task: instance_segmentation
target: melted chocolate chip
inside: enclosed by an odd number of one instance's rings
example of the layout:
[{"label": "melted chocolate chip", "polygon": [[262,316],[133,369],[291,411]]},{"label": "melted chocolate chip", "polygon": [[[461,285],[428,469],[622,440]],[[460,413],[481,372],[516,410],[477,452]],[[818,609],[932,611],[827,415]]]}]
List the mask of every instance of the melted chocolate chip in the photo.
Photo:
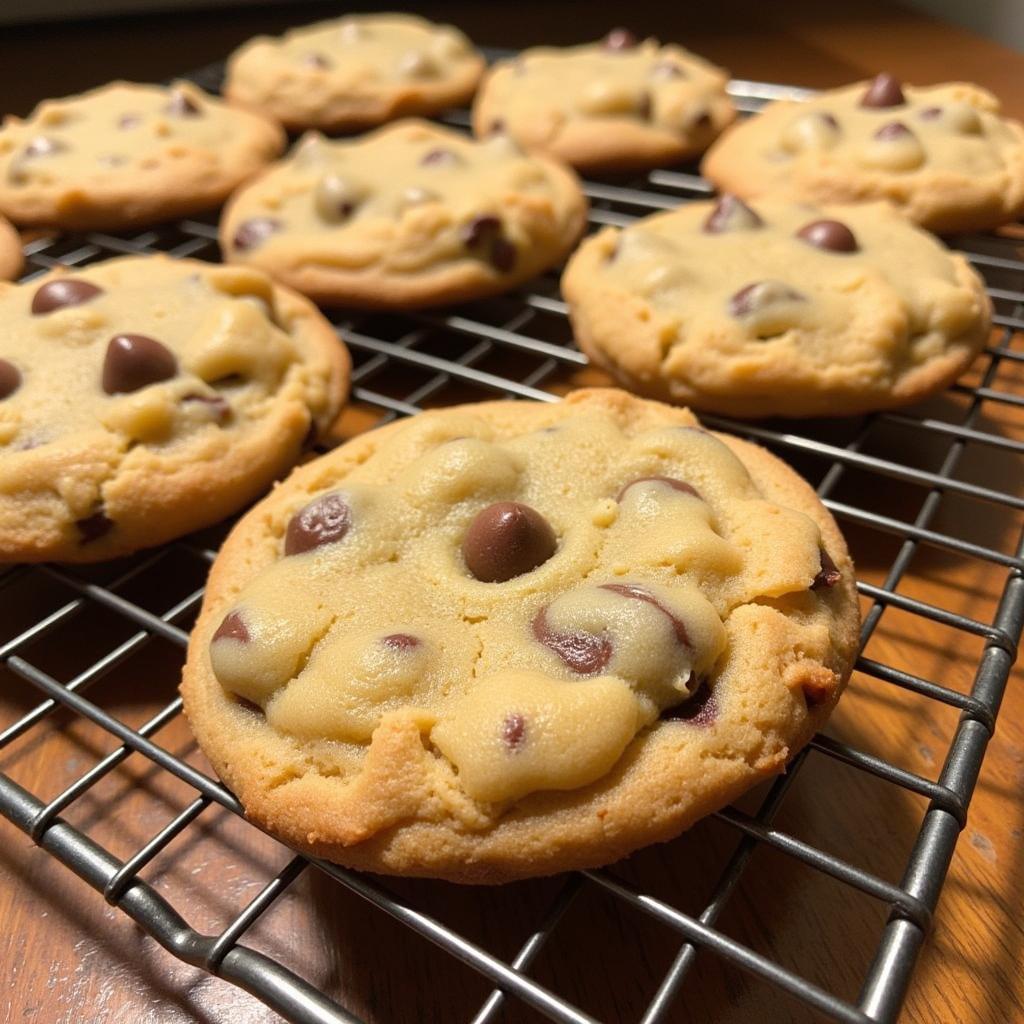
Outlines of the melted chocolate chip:
[{"label": "melted chocolate chip", "polygon": [[80,544],[85,545],[93,542],[105,536],[114,527],[114,522],[101,511],[99,511],[90,516],[77,520],[75,524],[80,536]]},{"label": "melted chocolate chip", "polygon": [[905,99],[899,80],[887,73],[879,73],[872,82],[860,100],[860,106],[872,108],[889,108],[904,105]]},{"label": "melted chocolate chip", "polygon": [[827,589],[833,587],[841,579],[841,574],[831,557],[825,549],[820,548],[820,567],[811,584],[810,590]]},{"label": "melted chocolate chip", "polygon": [[811,245],[824,250],[835,252],[849,253],[858,251],[859,247],[856,238],[848,226],[839,221],[826,219],[812,222],[801,228],[797,233],[797,237]]},{"label": "melted chocolate chip", "polygon": [[723,194],[702,225],[702,230],[707,233],[721,233],[730,231],[756,228],[762,226],[763,222],[759,215],[736,196],[729,194]]},{"label": "melted chocolate chip", "polygon": [[877,140],[886,141],[892,141],[913,135],[908,127],[900,121],[886,123],[875,132],[873,137]]},{"label": "melted chocolate chip", "polygon": [[673,490],[691,495],[697,498],[701,498],[699,492],[691,485],[684,481],[663,476],[654,475],[636,479],[626,484],[617,495],[616,501],[621,502],[631,487],[644,483],[655,482],[669,486]]},{"label": "melted chocolate chip", "polygon": [[502,725],[502,739],[506,746],[513,752],[517,751],[522,745],[526,738],[526,721],[522,714],[515,712],[507,715]]},{"label": "melted chocolate chip", "polygon": [[504,237],[502,223],[496,216],[490,215],[477,216],[464,227],[463,236],[466,247],[471,250],[481,250],[494,268],[501,272],[508,272],[513,268],[517,255],[515,246]]},{"label": "melted chocolate chip", "polygon": [[281,221],[270,217],[255,217],[245,221],[237,228],[232,240],[232,246],[239,251],[246,251],[258,246],[270,236],[281,229],[283,225]]},{"label": "melted chocolate chip", "polygon": [[181,90],[173,90],[165,109],[168,114],[179,117],[196,117],[201,115],[201,108],[193,99]]},{"label": "melted chocolate chip", "polygon": [[686,647],[692,648],[684,622],[661,603],[657,597],[645,588],[634,584],[602,584],[601,588],[627,598],[642,601],[651,605],[668,618],[673,628],[677,642]]},{"label": "melted chocolate chip", "polygon": [[730,314],[738,318],[746,316],[775,303],[786,301],[803,301],[805,297],[794,289],[779,281],[768,280],[749,284],[735,293],[727,303]]},{"label": "melted chocolate chip", "polygon": [[610,639],[604,635],[596,635],[580,631],[562,633],[551,630],[547,621],[546,609],[541,609],[534,618],[532,628],[535,639],[551,650],[572,670],[582,675],[592,675],[602,670],[610,661],[613,651]]},{"label": "melted chocolate chip", "polygon": [[172,378],[178,373],[177,361],[173,353],[159,341],[140,334],[120,334],[113,337],[108,344],[102,372],[102,388],[109,395],[130,393],[152,384]]},{"label": "melted chocolate chip", "polygon": [[392,650],[399,651],[407,651],[412,650],[420,646],[421,642],[418,637],[409,634],[401,633],[397,633],[382,637],[380,642],[386,647]]},{"label": "melted chocolate chip", "polygon": [[302,509],[291,519],[286,530],[284,550],[285,555],[296,555],[343,539],[350,528],[352,517],[351,509],[342,496],[336,493],[328,493],[314,500]]},{"label": "melted chocolate chip", "polygon": [[419,162],[421,166],[453,166],[461,163],[461,159],[453,150],[442,147],[435,147],[423,155]]},{"label": "melted chocolate chip", "polygon": [[548,560],[556,550],[557,542],[554,532],[545,518],[526,504],[505,501],[496,503],[484,509],[475,516],[463,539],[462,552],[467,568],[476,579],[486,583],[503,582],[533,570]]},{"label": "melted chocolate chip", "polygon": [[637,44],[637,40],[633,33],[626,28],[618,27],[610,31],[604,40],[604,46],[607,50],[614,51],[621,51],[634,48]]},{"label": "melted chocolate chip", "polygon": [[214,419],[223,424],[230,420],[232,414],[232,410],[227,400],[217,394],[213,396],[195,393],[191,393],[183,396],[181,400],[185,403],[199,403],[207,407]]},{"label": "melted chocolate chip", "polygon": [[683,703],[666,709],[659,716],[660,720],[686,722],[692,725],[705,727],[712,725],[717,715],[717,706],[713,691],[706,681],[701,681],[693,695]]},{"label": "melted chocolate chip", "polygon": [[44,315],[63,308],[81,305],[102,294],[104,290],[84,280],[73,278],[58,278],[43,285],[34,293],[31,304],[31,314],[36,315]]},{"label": "melted chocolate chip", "polygon": [[212,642],[216,642],[223,639],[230,639],[245,644],[250,642],[251,638],[249,631],[241,615],[236,609],[227,614],[213,635]]},{"label": "melted chocolate chip", "polygon": [[22,376],[18,368],[8,361],[0,359],[0,400],[4,400],[14,393],[20,387],[22,380]]}]

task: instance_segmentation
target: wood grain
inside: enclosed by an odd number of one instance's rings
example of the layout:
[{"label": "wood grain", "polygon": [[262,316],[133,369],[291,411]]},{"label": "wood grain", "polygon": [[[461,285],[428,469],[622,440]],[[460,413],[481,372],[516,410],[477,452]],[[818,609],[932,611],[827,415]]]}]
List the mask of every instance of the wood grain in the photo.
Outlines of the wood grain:
[{"label": "wood grain", "polygon": [[[190,1021],[262,1024],[278,1018],[249,995],[181,964],[16,830],[0,825],[0,1019],[59,1024],[183,1024]],[[1024,1018],[1024,931],[1019,914],[1024,896],[1024,676],[1014,676],[903,1017],[913,1024],[1014,1021]],[[694,5],[631,4],[633,28],[681,38],[742,76],[828,86],[885,67],[916,82],[963,76],[988,85],[1017,113],[1024,113],[1024,56],[880,2],[768,5],[726,1],[711,15]],[[470,1018],[489,990],[479,977],[338,885],[309,870],[245,939],[316,983],[369,1022],[453,1022]],[[886,907],[769,849],[760,847],[719,925],[724,931],[834,992],[854,999],[885,922]],[[18,81],[5,95],[13,108],[44,95],[94,84],[114,72],[153,78],[211,59],[253,32],[316,13],[308,4],[288,9],[17,32]],[[538,980],[605,1021],[637,1020],[680,945],[677,936],[588,887],[573,904],[534,967]],[[812,752],[782,808],[779,827],[896,883],[926,808],[925,800]],[[211,808],[142,875],[203,931],[217,931],[288,859],[287,851],[224,812]],[[830,736],[935,779],[956,726],[956,711],[859,674],[829,725]],[[133,755],[72,807],[65,817],[122,857],[133,852],[192,800],[190,789]],[[485,890],[388,879],[389,889],[505,958],[512,957],[563,881],[556,879]],[[690,913],[699,913],[738,838],[733,828],[709,819],[675,842],[643,851],[614,870]],[[116,745],[104,732],[61,711],[0,753],[0,769],[38,794],[51,797]],[[982,641],[890,608],[868,644],[866,655],[964,692],[969,690]],[[816,1020],[802,1005],[708,955],[701,956],[670,1018],[676,1023]],[[899,591],[986,622],[992,621],[1006,570],[922,546]],[[181,652],[158,638],[89,690],[90,699],[137,726],[175,692]],[[433,7],[484,41],[518,44],[579,37],[579,11],[526,0],[512,8],[452,3]],[[23,657],[66,680],[132,632],[116,616],[91,605]],[[932,527],[1006,552],[1015,549],[1022,517],[998,507],[947,495]],[[38,572],[26,583],[0,591],[0,643],[75,595]],[[915,518],[925,491],[850,470],[832,497],[905,520]],[[125,595],[161,612],[201,584],[206,564],[183,554],[125,588]],[[957,469],[961,479],[1024,494],[1019,456],[971,444]],[[934,470],[947,447],[912,430],[875,426],[864,450]],[[862,579],[880,585],[900,542],[870,529],[844,524]],[[0,727],[34,705],[38,697],[10,671],[0,671]],[[1024,440],[1024,414],[989,401],[978,428]],[[157,738],[167,749],[203,766],[185,725],[177,718]],[[966,400],[951,394],[929,402],[927,415],[957,423]],[[342,437],[372,424],[374,413],[355,406],[340,423]],[[607,4],[587,6],[595,35],[622,15]],[[1024,395],[1024,373],[1020,364],[1002,371],[996,387]],[[513,1004],[504,1019],[517,1024],[540,1018]],[[827,465],[801,458],[798,468],[815,480]],[[832,437],[852,436],[859,423],[824,427]],[[571,384],[600,380],[585,370]],[[114,567],[96,570],[96,579],[110,579]]]}]

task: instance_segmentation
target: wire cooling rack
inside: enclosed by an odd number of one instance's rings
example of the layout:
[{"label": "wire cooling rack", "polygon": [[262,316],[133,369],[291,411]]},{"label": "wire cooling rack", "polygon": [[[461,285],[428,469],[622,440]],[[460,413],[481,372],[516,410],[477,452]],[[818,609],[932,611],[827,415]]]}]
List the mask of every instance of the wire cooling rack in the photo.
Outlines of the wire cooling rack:
[{"label": "wire cooling rack", "polygon": [[[896,1020],[972,796],[1024,623],[1023,497],[1011,485],[1020,479],[1024,442],[994,427],[986,410],[1024,406],[1024,394],[1000,385],[1002,369],[1023,362],[1024,263],[1012,238],[986,236],[954,240],[988,280],[1002,334],[984,353],[977,382],[953,388],[954,413],[916,409],[833,423],[738,423],[707,415],[704,421],[765,444],[804,472],[847,531],[861,531],[891,555],[876,584],[858,584],[865,604],[862,649],[887,613],[899,612],[911,633],[917,620],[931,620],[979,646],[972,681],[961,689],[862,655],[857,667],[861,675],[960,712],[937,777],[931,779],[850,744],[819,735],[749,813],[730,807],[716,816],[733,837],[710,896],[699,913],[685,911],[655,886],[624,880],[616,869],[569,874],[552,886],[519,947],[501,956],[382,881],[292,854],[283,868],[211,934],[192,927],[146,873],[175,842],[214,843],[200,819],[219,808],[239,816],[239,802],[214,778],[157,739],[181,715],[181,699],[172,699],[144,723],[115,715],[86,694],[118,669],[176,676],[219,534],[211,531],[111,565],[82,571],[54,565],[0,569],[0,682],[28,691],[16,720],[0,723],[0,758],[20,743],[49,743],[86,720],[108,739],[109,751],[54,794],[40,795],[0,772],[0,813],[180,959],[246,989],[291,1022],[349,1024],[360,1019],[277,958],[242,941],[312,866],[441,949],[487,982],[481,1006],[463,1018],[477,1024],[530,1016],[577,1024],[594,1020],[566,994],[530,976],[542,954],[558,964],[578,954],[559,945],[558,924],[584,893],[598,891],[623,911],[667,928],[673,951],[640,1017],[642,1024],[678,1020],[682,992],[699,954],[715,956],[778,988],[826,1018],[847,1022]],[[369,314],[336,321],[353,354],[353,406],[368,426],[441,404],[498,397],[550,400],[587,362],[574,346],[553,273],[510,296],[451,310],[412,315]],[[877,945],[856,997],[845,997],[726,934],[717,925],[756,850],[771,848],[882,907]],[[776,817],[806,762],[829,758],[927,802],[898,884],[775,826]],[[117,855],[89,833],[125,830],[113,802],[84,825],[71,822],[76,805],[136,757],[159,777],[178,779],[190,795],[181,810],[143,842]],[[214,223],[188,220],[128,236],[100,234],[37,239],[26,246],[27,279],[57,265],[79,266],[118,254],[159,252],[217,260]],[[899,590],[920,551],[939,551],[958,566],[996,567],[1002,592],[992,621],[980,621]],[[617,224],[709,194],[710,186],[694,174],[660,170],[627,183],[587,183],[592,225]],[[997,546],[943,527],[945,501],[996,509],[1010,517],[1011,541]],[[750,113],[767,99],[800,91],[738,80],[730,87],[741,109]],[[978,452],[1003,461],[1007,491],[972,481],[968,469]],[[909,517],[879,512],[872,497],[899,489],[916,496]],[[82,654],[72,668],[57,671],[52,651],[65,645]],[[99,613],[122,627],[114,642],[90,625]],[[903,432],[905,444],[888,448],[873,441],[878,429]],[[208,88],[219,84],[216,67],[194,77]],[[465,127],[466,115],[456,111],[446,121]]]}]

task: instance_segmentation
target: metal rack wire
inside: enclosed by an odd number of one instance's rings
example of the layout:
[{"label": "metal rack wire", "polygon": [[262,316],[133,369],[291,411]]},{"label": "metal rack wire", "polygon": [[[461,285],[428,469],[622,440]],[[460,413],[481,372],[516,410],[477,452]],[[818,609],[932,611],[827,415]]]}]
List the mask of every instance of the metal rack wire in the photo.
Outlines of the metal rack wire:
[{"label": "metal rack wire", "polygon": [[[699,952],[715,955],[792,995],[827,1018],[847,1022],[895,1021],[972,797],[1024,624],[1024,541],[1007,551],[943,530],[939,513],[946,498],[998,505],[1024,523],[1024,496],[970,481],[960,471],[969,447],[984,446],[1020,469],[1024,442],[987,428],[983,407],[1024,405],[1024,395],[999,387],[1000,369],[1024,360],[1017,332],[1024,331],[1024,265],[1012,240],[989,236],[956,240],[989,282],[1003,336],[984,353],[980,384],[953,389],[963,400],[958,421],[915,410],[861,418],[839,430],[819,423],[738,423],[710,416],[705,421],[767,445],[816,480],[818,493],[841,522],[894,538],[895,551],[881,585],[859,584],[867,603],[862,648],[891,608],[981,639],[981,650],[968,693],[864,656],[858,672],[961,713],[937,779],[930,779],[827,736],[818,736],[775,783],[752,815],[730,807],[716,816],[736,833],[737,842],[701,914],[688,914],[654,892],[601,869],[567,876],[515,955],[503,959],[369,877],[296,855],[216,935],[197,932],[144,876],[147,867],[211,807],[240,814],[239,802],[220,783],[159,743],[156,735],[182,712],[179,698],[134,727],[88,698],[88,689],[158,640],[163,661],[178,665],[203,591],[197,586],[159,611],[145,581],[162,567],[188,562],[200,578],[216,551],[208,535],[179,541],[100,571],[49,566],[0,568],[0,612],[20,605],[39,580],[58,585],[59,597],[29,623],[0,628],[0,677],[38,690],[38,702],[14,722],[0,722],[0,754],[17,740],[39,732],[56,714],[93,723],[119,744],[58,794],[45,799],[0,772],[0,813],[119,908],[179,959],[241,986],[292,1022],[351,1024],[359,1019],[277,960],[242,943],[248,932],[309,867],[326,874],[481,975],[493,988],[471,1022],[489,1024],[519,1000],[553,1021],[580,1023],[594,1020],[566,997],[530,977],[530,967],[555,938],[558,923],[583,892],[593,889],[673,930],[677,952],[641,1018],[642,1024],[668,1021]],[[515,295],[452,310],[413,315],[366,314],[336,321],[355,358],[353,402],[381,422],[433,405],[499,396],[546,400],[587,362],[571,341],[555,275],[547,275]],[[716,926],[757,847],[769,846],[885,906],[888,916],[857,999],[844,998],[728,936]],[[927,807],[898,885],[775,827],[774,820],[806,761],[828,757],[927,800]],[[184,809],[129,856],[117,856],[65,817],[73,805],[134,754],[181,781],[193,795]],[[158,252],[212,259],[219,257],[213,223],[188,220],[132,235],[42,238],[26,246],[28,278],[55,265],[79,266],[120,253]],[[897,589],[922,546],[997,568],[1004,576],[998,608],[989,623],[916,599]],[[628,184],[588,183],[593,225],[629,223],[636,216],[708,194],[710,187],[695,174],[660,170]],[[38,661],[44,645],[96,607],[127,625],[123,640],[99,653],[69,678],[57,678]],[[916,514],[910,521],[846,500],[841,486],[851,473],[878,485],[899,482],[922,495]],[[898,428],[941,450],[933,468],[874,451],[869,441],[879,423]],[[731,89],[742,110],[798,90],[738,80]],[[216,86],[217,68],[195,76],[206,87]],[[466,117],[456,112],[448,121],[464,125]]]}]

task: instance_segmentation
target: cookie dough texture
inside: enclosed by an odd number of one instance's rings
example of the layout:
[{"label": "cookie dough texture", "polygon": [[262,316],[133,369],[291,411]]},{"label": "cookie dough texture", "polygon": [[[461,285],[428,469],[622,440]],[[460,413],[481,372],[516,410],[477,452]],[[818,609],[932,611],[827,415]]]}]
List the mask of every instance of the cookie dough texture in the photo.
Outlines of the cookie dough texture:
[{"label": "cookie dough texture", "polygon": [[701,153],[735,117],[735,110],[725,90],[729,74],[676,45],[661,46],[654,38],[636,44],[620,29],[600,43],[565,48],[539,47],[498,63],[487,74],[473,106],[473,128],[481,139],[497,131],[507,133],[525,149],[553,156],[585,172],[639,169],[675,163]]},{"label": "cookie dough texture", "polygon": [[884,74],[875,80],[821,93],[803,102],[779,101],[770,104],[758,115],[735,126],[712,147],[704,159],[702,173],[720,189],[748,199],[776,193],[815,204],[887,200],[895,204],[915,222],[937,233],[990,229],[1018,218],[1024,208],[1024,125],[1001,115],[997,98],[973,84],[954,83],[923,87],[904,86]]},{"label": "cookie dough texture", "polygon": [[185,81],[168,87],[115,81],[83,95],[41,102],[26,120],[8,116],[0,130],[0,211],[17,224],[53,226],[75,230],[128,228],[191,214],[214,207],[282,151],[286,140],[280,127],[260,116],[228,106]]},{"label": "cookie dough texture", "polygon": [[330,325],[307,300],[274,285],[260,272],[155,256],[121,258],[17,285],[0,285],[0,561],[99,561],[157,544],[218,521],[256,497],[299,458],[305,440],[332,424],[347,389],[349,359]]},{"label": "cookie dough texture", "polygon": [[701,430],[691,413],[610,390],[584,390],[556,404],[497,402],[430,412],[371,432],[299,470],[237,525],[214,564],[181,686],[189,719],[205,755],[257,823],[297,847],[356,868],[469,882],[495,882],[610,862],[647,843],[669,839],[757,782],[778,772],[828,716],[849,674],[856,646],[858,616],[851,561],[834,522],[806,484],[776,458],[751,444]]},{"label": "cookie dough texture", "polygon": [[408,119],[352,141],[331,142],[316,134],[304,137],[289,156],[234,196],[221,219],[221,245],[226,259],[262,268],[278,279],[322,303],[381,308],[405,308],[457,301],[506,291],[561,261],[585,228],[586,202],[574,173],[547,158],[527,155],[503,135],[478,143],[457,132],[418,120]]},{"label": "cookie dough texture", "polygon": [[561,282],[578,343],[588,356],[635,392],[737,417],[848,415],[909,404],[948,386],[969,366],[989,336],[992,309],[982,282],[965,259],[907,221],[889,203],[815,207],[772,198],[746,205],[731,196],[716,202],[693,203],[639,221],[625,229],[607,228],[585,241],[570,261]]},{"label": "cookie dough texture", "polygon": [[432,114],[470,100],[484,67],[484,60],[463,34],[452,26],[438,25],[410,14],[350,15],[295,29],[278,38],[256,37],[245,44],[229,58],[225,93],[230,101],[263,112],[293,130],[315,128],[327,131],[348,131],[369,128],[402,116]]},{"label": "cookie dough texture", "polygon": [[23,254],[21,240],[15,228],[4,218],[0,216],[0,279],[13,279],[20,273],[23,265]]}]

